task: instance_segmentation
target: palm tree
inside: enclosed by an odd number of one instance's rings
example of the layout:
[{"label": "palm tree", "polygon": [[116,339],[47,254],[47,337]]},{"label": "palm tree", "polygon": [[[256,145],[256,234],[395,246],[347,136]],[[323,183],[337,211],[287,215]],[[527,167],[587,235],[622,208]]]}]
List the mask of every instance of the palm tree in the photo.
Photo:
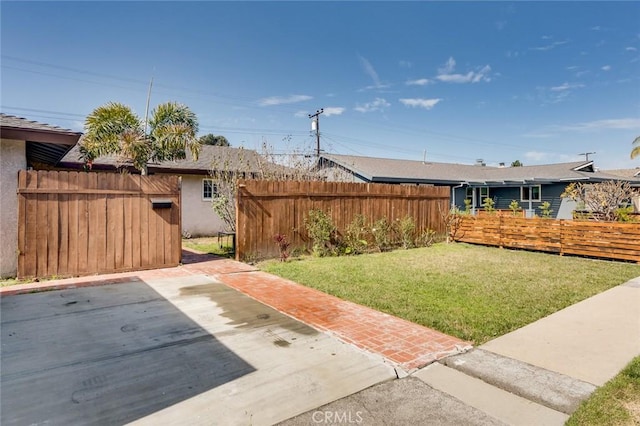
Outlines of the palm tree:
[{"label": "palm tree", "polygon": [[633,159],[638,156],[640,156],[640,136],[639,136],[635,138],[636,139],[632,142],[632,146],[633,146],[630,156],[632,160]]},{"label": "palm tree", "polygon": [[80,153],[86,164],[90,166],[94,159],[107,155],[117,154],[120,161],[130,162],[145,175],[147,171],[147,164],[151,161],[166,161],[186,158],[185,150],[189,149],[196,160],[201,146],[196,137],[198,126],[196,115],[186,106],[178,103],[170,102],[159,105],[152,111],[148,126],[129,107],[119,103],[111,102],[95,109],[85,120],[85,134],[80,144]]}]

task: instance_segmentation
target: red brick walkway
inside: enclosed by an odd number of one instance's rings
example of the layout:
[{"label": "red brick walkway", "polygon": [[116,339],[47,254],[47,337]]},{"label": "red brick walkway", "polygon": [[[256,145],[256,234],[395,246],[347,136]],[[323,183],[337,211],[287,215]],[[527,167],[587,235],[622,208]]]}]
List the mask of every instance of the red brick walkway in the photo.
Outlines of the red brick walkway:
[{"label": "red brick walkway", "polygon": [[184,251],[183,256],[184,265],[180,267],[50,281],[0,288],[0,296],[37,291],[119,283],[130,281],[184,276],[196,274],[206,274],[279,311],[320,330],[328,332],[344,341],[374,354],[378,354],[407,371],[415,370],[444,357],[470,347],[469,343],[402,319],[353,303],[340,299],[276,276],[262,272],[251,266],[231,260]]}]

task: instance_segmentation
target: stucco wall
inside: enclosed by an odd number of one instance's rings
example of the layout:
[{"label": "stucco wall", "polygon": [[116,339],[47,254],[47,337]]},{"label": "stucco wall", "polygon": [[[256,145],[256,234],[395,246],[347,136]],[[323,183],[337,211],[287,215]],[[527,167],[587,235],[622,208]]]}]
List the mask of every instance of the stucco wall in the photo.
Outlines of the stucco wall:
[{"label": "stucco wall", "polygon": [[224,223],[212,209],[211,201],[206,201],[202,200],[202,180],[208,176],[202,176],[182,175],[182,227],[183,235],[189,233],[192,237],[203,236],[211,236],[226,229]]},{"label": "stucco wall", "polygon": [[18,210],[17,195],[18,171],[26,168],[26,147],[25,141],[0,139],[0,277],[12,277],[16,275],[17,269],[17,242]]}]

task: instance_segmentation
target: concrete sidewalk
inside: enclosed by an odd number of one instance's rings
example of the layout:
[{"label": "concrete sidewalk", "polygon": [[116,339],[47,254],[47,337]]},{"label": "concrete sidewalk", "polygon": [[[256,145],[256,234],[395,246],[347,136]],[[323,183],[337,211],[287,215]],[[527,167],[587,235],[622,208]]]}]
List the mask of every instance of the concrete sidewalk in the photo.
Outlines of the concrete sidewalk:
[{"label": "concrete sidewalk", "polygon": [[557,312],[513,332],[493,340],[467,353],[446,358],[419,370],[406,379],[404,385],[384,383],[284,422],[286,426],[311,424],[322,413],[358,415],[366,419],[366,425],[409,424],[457,424],[562,425],[577,408],[593,391],[616,375],[627,363],[640,354],[640,277]]}]

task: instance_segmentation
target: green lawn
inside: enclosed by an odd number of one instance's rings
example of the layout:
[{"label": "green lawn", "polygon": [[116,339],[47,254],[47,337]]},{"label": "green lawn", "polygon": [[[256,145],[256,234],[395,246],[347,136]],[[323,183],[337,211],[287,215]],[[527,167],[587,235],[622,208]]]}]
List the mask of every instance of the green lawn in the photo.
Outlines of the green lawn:
[{"label": "green lawn", "polygon": [[183,247],[186,247],[200,252],[212,254],[220,256],[229,257],[233,257],[233,240],[231,236],[224,236],[219,239],[216,237],[207,237],[183,239],[182,242]]},{"label": "green lawn", "polygon": [[640,424],[640,356],[633,359],[627,367],[620,372],[617,376],[595,391],[588,400],[583,403],[567,422],[567,426],[601,426],[636,425]]},{"label": "green lawn", "polygon": [[635,264],[503,249],[458,243],[448,244],[440,243],[431,247],[349,257],[308,257],[287,262],[270,261],[259,264],[261,269],[333,295],[379,310],[469,341],[477,345],[514,330],[568,306],[640,275],[640,265]]}]

